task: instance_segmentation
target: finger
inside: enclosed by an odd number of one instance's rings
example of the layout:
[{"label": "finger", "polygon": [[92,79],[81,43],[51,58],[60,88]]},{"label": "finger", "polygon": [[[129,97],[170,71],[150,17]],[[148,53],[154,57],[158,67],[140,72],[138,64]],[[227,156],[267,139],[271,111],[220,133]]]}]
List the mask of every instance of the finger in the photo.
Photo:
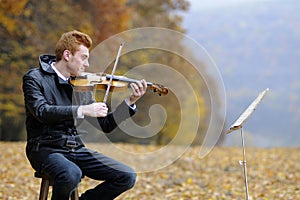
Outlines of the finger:
[{"label": "finger", "polygon": [[135,83],[131,83],[130,85],[133,93],[135,96],[139,93],[139,88],[137,84]]},{"label": "finger", "polygon": [[101,117],[105,117],[107,115],[108,111],[106,108],[100,107],[96,110],[97,116]]},{"label": "finger", "polygon": [[144,87],[147,87],[147,83],[145,79],[142,79],[141,81]]},{"label": "finger", "polygon": [[103,107],[107,107],[107,105],[105,104],[106,103],[101,102],[97,103],[99,106]]},{"label": "finger", "polygon": [[97,108],[102,109],[108,109],[107,105],[105,103],[99,102],[100,103],[95,103]]},{"label": "finger", "polygon": [[139,90],[142,86],[141,82],[140,81],[136,81],[138,82],[133,83],[135,90]]},{"label": "finger", "polygon": [[95,103],[94,106],[95,112],[100,113],[109,111],[108,110],[107,105],[103,103]]},{"label": "finger", "polygon": [[146,91],[147,87],[147,82],[143,79],[138,83],[140,83],[139,87],[142,91]]},{"label": "finger", "polygon": [[147,87],[147,83],[144,79],[142,81],[141,79],[141,83],[143,84],[143,91],[146,91]]},{"label": "finger", "polygon": [[144,93],[142,92],[146,91],[147,87],[147,83],[143,78],[141,81],[137,81],[136,83],[138,87],[138,88],[140,91],[140,92]]},{"label": "finger", "polygon": [[143,86],[142,81],[137,81],[136,83],[138,87],[139,88],[143,88]]}]

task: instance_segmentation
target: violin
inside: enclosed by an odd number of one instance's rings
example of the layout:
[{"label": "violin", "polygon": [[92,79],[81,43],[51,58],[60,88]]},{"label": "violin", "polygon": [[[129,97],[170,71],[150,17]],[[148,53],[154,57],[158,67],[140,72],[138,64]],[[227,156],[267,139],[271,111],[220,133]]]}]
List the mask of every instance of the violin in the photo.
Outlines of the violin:
[{"label": "violin", "polygon": [[[134,83],[138,81],[139,80],[128,78],[124,76],[113,75],[104,73],[89,73],[85,72],[80,76],[72,77],[70,78],[70,82],[73,86],[76,92],[77,91],[86,91],[101,90],[105,90],[107,89],[109,84],[111,84],[109,90],[111,92],[117,92],[126,90],[129,86],[129,83]],[[155,93],[158,93],[159,96],[168,94],[168,88],[164,87],[163,85],[149,82],[147,82],[147,87]],[[111,82],[109,81],[112,80]]]}]

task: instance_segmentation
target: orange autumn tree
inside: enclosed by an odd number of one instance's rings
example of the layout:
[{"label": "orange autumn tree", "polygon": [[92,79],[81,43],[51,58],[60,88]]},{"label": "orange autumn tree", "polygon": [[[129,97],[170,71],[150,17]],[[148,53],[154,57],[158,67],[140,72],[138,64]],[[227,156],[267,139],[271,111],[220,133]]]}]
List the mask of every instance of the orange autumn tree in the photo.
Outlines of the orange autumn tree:
[{"label": "orange autumn tree", "polygon": [[27,65],[22,61],[31,57],[33,50],[32,46],[27,46],[27,41],[26,41],[22,26],[24,25],[22,20],[20,20],[25,13],[25,7],[29,0],[0,0],[0,37],[1,43],[0,50],[1,48],[0,61],[0,85],[1,83],[0,92],[1,93],[0,100],[0,140],[17,140],[21,138],[20,133],[23,127],[24,117],[23,98],[21,94],[20,81],[21,81],[22,69]]},{"label": "orange autumn tree", "polygon": [[[126,8],[124,1],[110,0],[97,1],[73,0],[62,1],[58,0],[0,0],[0,35],[1,47],[0,62],[0,80],[1,85],[0,90],[1,94],[0,99],[0,140],[22,140],[26,138],[24,127],[25,111],[22,91],[21,87],[23,74],[31,67],[36,67],[38,55],[44,53],[53,53],[56,42],[62,32],[70,30],[76,29],[86,32],[92,36],[96,42],[108,37],[111,35],[124,30],[128,20]],[[121,13],[117,17],[113,10]]]}]

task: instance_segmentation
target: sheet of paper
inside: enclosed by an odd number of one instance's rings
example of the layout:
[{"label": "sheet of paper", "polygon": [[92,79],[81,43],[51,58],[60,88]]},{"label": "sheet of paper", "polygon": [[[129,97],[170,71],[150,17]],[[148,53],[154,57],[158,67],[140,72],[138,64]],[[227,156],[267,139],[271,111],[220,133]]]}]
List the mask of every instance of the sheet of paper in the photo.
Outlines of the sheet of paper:
[{"label": "sheet of paper", "polygon": [[241,128],[253,112],[256,108],[259,103],[261,102],[265,95],[269,90],[269,88],[267,88],[259,94],[256,98],[248,107],[240,116],[231,126],[226,132],[228,134],[232,132]]}]

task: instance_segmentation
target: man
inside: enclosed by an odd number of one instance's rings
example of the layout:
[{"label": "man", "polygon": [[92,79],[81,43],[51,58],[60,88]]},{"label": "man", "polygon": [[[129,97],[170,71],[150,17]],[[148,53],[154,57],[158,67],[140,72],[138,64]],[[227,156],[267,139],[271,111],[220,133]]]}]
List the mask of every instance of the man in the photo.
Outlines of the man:
[{"label": "man", "polygon": [[[145,94],[147,87],[146,81],[142,80],[130,85],[132,91],[131,95],[120,104],[114,111],[109,113],[106,104],[99,102],[97,103],[93,98],[92,92],[79,92],[76,95],[68,81],[71,76],[78,76],[89,67],[89,50],[92,45],[92,41],[89,36],[81,32],[75,30],[63,34],[56,45],[55,56],[49,55],[41,55],[39,59],[39,68],[29,70],[23,77],[23,88],[26,112],[26,122],[27,138],[26,154],[33,168],[37,171],[54,178],[52,196],[52,200],[67,200],[72,192],[78,184],[83,176],[98,180],[103,182],[94,188],[87,191],[81,195],[80,200],[103,199],[113,199],[125,191],[133,187],[136,179],[136,174],[131,168],[121,163],[85,147],[77,132],[75,122],[85,119],[96,119],[100,126],[104,132],[109,132],[118,126],[118,124],[130,117],[136,112],[136,107],[135,102]],[[77,104],[72,103],[73,99]]]}]

